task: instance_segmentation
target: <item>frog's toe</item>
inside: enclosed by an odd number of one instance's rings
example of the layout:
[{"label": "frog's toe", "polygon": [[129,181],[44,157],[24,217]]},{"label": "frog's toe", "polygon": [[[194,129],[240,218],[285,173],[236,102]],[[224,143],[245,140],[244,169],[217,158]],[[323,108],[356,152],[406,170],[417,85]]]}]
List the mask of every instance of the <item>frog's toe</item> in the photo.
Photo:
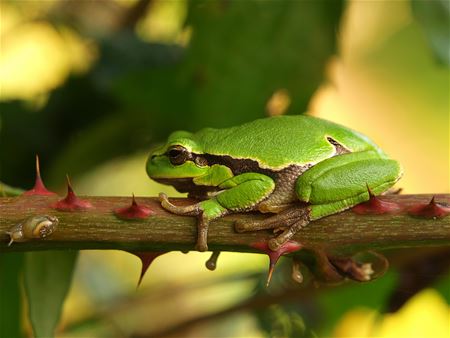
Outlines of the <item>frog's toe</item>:
[{"label": "frog's toe", "polygon": [[284,228],[288,227],[290,223],[286,220],[278,217],[278,215],[277,215],[261,220],[237,220],[235,223],[235,228],[236,232],[241,233],[245,232],[263,230]]},{"label": "frog's toe", "polygon": [[180,215],[186,215],[195,216],[200,214],[201,210],[198,203],[186,206],[177,206],[171,203],[165,193],[160,193],[159,195],[159,199],[161,203],[161,206],[166,210],[172,213]]},{"label": "frog's toe", "polygon": [[239,233],[247,232],[251,231],[255,231],[265,229],[268,227],[264,227],[264,223],[262,222],[255,221],[241,220],[237,220],[235,223],[235,231]]},{"label": "frog's toe", "polygon": [[273,238],[268,241],[268,246],[272,251],[276,251],[286,242],[280,241],[279,237],[275,237],[277,238]]},{"label": "frog's toe", "polygon": [[241,233],[248,231],[247,226],[248,222],[238,221],[236,221],[234,227],[236,232]]},{"label": "frog's toe", "polygon": [[289,227],[285,226],[281,226],[277,227],[273,229],[273,233],[276,235],[277,234],[279,234],[285,231],[287,231],[285,230]]},{"label": "frog's toe", "polygon": [[196,250],[200,252],[203,252],[208,251],[208,247],[207,243],[197,243],[195,247]]}]

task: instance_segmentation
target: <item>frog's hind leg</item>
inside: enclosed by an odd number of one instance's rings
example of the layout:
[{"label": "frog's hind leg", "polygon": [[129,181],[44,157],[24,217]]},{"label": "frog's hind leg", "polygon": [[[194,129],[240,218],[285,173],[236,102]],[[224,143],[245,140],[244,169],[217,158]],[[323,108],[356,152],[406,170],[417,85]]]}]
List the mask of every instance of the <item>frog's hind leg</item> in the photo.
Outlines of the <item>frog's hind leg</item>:
[{"label": "frog's hind leg", "polygon": [[307,219],[308,209],[306,205],[295,205],[275,215],[262,220],[251,221],[243,220],[238,220],[235,224],[235,230],[240,233],[245,232],[261,230],[281,228],[287,228],[300,219]]},{"label": "frog's hind leg", "polygon": [[296,181],[296,191],[298,198],[303,204],[281,212],[275,216],[259,222],[250,222],[244,225],[240,221],[236,226],[238,232],[283,227],[287,227],[281,234],[270,240],[268,244],[271,250],[277,250],[300,230],[310,222],[329,215],[337,213],[369,199],[368,188],[377,195],[389,189],[401,176],[402,172],[401,168],[397,162],[382,157],[374,151],[348,153],[330,158],[319,163],[307,170]]},{"label": "frog's hind leg", "polygon": [[283,211],[276,215],[260,221],[252,221],[248,222],[244,221],[237,221],[235,225],[236,232],[242,232],[269,229],[284,228],[283,232],[276,237],[269,240],[268,245],[270,249],[275,251],[294,236],[298,231],[310,222],[310,207],[306,205],[296,205]]},{"label": "frog's hind leg", "polygon": [[296,189],[299,200],[311,204],[311,212],[310,217],[312,221],[347,209],[355,205],[368,200],[369,196],[368,189],[375,195],[379,195],[394,185],[402,175],[402,170],[398,162],[384,158],[374,151],[364,151],[366,152],[348,153],[330,158],[319,163],[308,170],[296,180]]},{"label": "frog's hind leg", "polygon": [[328,159],[312,167],[299,177],[296,184],[296,191],[301,202],[310,203],[305,214],[294,222],[282,233],[268,242],[270,250],[276,250],[291,238],[302,228],[310,222],[329,215],[337,213],[369,199],[367,186],[378,195],[389,188],[400,178],[402,171],[399,165],[396,161],[383,158],[373,151],[356,153],[348,153]]}]

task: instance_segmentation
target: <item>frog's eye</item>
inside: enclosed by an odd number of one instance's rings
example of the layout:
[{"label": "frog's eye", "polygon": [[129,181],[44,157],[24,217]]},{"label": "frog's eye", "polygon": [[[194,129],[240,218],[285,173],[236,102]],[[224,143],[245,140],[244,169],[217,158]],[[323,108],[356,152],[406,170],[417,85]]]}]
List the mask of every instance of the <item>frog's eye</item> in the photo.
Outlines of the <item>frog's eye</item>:
[{"label": "frog's eye", "polygon": [[170,148],[167,153],[170,161],[173,165],[180,165],[184,163],[192,157],[190,152],[185,148],[177,145]]}]

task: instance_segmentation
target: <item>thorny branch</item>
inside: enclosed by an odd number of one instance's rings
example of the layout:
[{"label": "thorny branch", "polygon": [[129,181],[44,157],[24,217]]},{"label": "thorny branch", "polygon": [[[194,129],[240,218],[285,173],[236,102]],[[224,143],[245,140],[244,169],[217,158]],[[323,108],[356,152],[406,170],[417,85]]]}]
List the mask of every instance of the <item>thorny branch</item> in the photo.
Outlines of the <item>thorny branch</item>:
[{"label": "thorny branch", "polygon": [[[0,251],[13,251],[85,249],[115,249],[133,251],[180,251],[193,250],[196,241],[197,221],[194,217],[177,216],[169,213],[160,207],[159,201],[155,198],[138,198],[136,202],[150,209],[155,213],[143,219],[124,220],[117,217],[112,211],[130,205],[131,197],[84,197],[93,207],[79,211],[58,211],[53,207],[60,198],[56,196],[20,196],[18,197],[0,197]],[[412,216],[407,212],[415,206],[428,203],[433,195],[391,195],[381,197],[384,201],[397,202],[401,210],[393,213],[377,214],[358,214],[350,210],[315,221],[299,232],[293,239],[301,243],[306,249],[319,250],[338,255],[367,250],[381,250],[397,248],[436,246],[450,246],[450,227],[449,216],[437,218],[422,218]],[[237,234],[234,230],[234,224],[236,220],[248,221],[267,217],[258,213],[247,213],[227,216],[212,223],[209,230],[208,241],[211,250],[247,252],[258,252],[250,244],[267,240],[274,235],[268,231],[263,231]],[[6,232],[15,225],[32,216],[52,215],[59,219],[59,226],[52,235],[43,239],[36,239],[7,246],[10,239]],[[450,204],[450,194],[435,195],[436,202],[446,205]],[[173,202],[180,205],[187,205],[194,202],[188,199],[177,199]]]}]

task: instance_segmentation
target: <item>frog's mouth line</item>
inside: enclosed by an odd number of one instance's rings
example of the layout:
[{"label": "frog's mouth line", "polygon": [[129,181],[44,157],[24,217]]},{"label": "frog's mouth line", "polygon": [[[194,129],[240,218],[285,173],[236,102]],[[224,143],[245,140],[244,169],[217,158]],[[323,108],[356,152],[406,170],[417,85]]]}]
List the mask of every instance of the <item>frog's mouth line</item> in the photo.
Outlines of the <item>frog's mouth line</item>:
[{"label": "frog's mouth line", "polygon": [[159,183],[173,186],[177,191],[182,192],[188,192],[197,186],[193,183],[193,182],[192,178],[153,178],[153,180]]},{"label": "frog's mouth line", "polygon": [[192,178],[153,178],[153,180],[159,183],[173,186],[178,192],[183,193],[188,193],[193,196],[199,196],[203,195],[208,192],[219,190],[217,187],[209,186],[203,186],[195,185]]}]

